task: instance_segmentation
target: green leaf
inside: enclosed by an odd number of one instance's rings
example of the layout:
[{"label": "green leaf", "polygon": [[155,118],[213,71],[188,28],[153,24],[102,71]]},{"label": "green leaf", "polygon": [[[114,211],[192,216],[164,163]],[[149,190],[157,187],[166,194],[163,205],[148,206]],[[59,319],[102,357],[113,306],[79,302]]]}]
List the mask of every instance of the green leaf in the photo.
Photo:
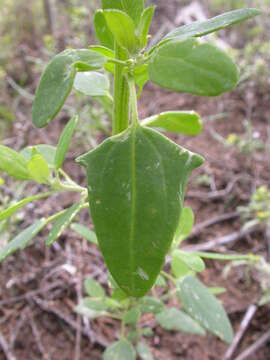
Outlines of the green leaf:
[{"label": "green leaf", "polygon": [[139,25],[139,35],[141,43],[141,47],[144,48],[147,46],[148,39],[148,35],[150,27],[155,10],[155,6],[151,6],[144,9],[144,10],[141,17]]},{"label": "green leaf", "polygon": [[144,0],[135,0],[137,1],[131,0],[121,0],[123,9],[133,20],[136,26],[139,24],[144,8]]},{"label": "green leaf", "polygon": [[29,146],[23,149],[23,150],[19,153],[25,157],[28,162],[31,158],[31,155],[34,148],[39,152],[46,161],[49,167],[53,169],[54,167],[54,162],[56,150],[56,147],[49,145],[44,144],[40,144],[40,145],[33,146]]},{"label": "green leaf", "polygon": [[135,26],[133,21],[127,14],[122,11],[118,10],[104,10],[104,15],[108,26],[115,38],[118,44],[122,47],[126,49],[132,54],[136,53],[138,47],[139,41],[135,33]]},{"label": "green leaf", "polygon": [[165,278],[161,275],[159,275],[156,281],[155,285],[157,286],[164,287],[164,288],[168,286],[167,285]]},{"label": "green leaf", "polygon": [[200,37],[208,34],[247,20],[260,14],[261,12],[260,10],[252,8],[248,8],[244,9],[240,9],[228,12],[205,21],[197,21],[190,24],[185,25],[170,32],[164,39],[177,38],[182,38],[180,39],[191,37]]},{"label": "green leaf", "polygon": [[104,353],[103,358],[105,360],[135,360],[136,358],[136,353],[131,343],[124,339],[119,340],[119,341],[114,343],[108,347]]},{"label": "green leaf", "polygon": [[50,176],[50,170],[48,165],[46,161],[35,147],[32,150],[31,157],[28,163],[27,164],[27,169],[32,179],[38,183],[43,184],[47,184],[49,180]]},{"label": "green leaf", "polygon": [[192,230],[194,222],[194,215],[192,209],[188,207],[184,207],[181,212],[181,213],[177,229],[176,228],[174,243],[175,247],[178,247],[181,242],[187,238],[190,234]]},{"label": "green leaf", "polygon": [[199,116],[196,112],[192,111],[186,112],[188,111],[170,111],[168,112],[164,112],[160,114],[152,116],[146,119],[142,123],[142,125],[145,126],[159,128],[163,129],[167,131],[187,135],[194,136],[200,134],[202,129],[202,123]]},{"label": "green leaf", "polygon": [[141,312],[139,308],[134,308],[126,312],[123,318],[123,322],[124,321],[126,325],[136,324],[139,320],[141,316]]},{"label": "green leaf", "polygon": [[82,303],[84,307],[88,308],[95,311],[99,311],[101,312],[106,311],[107,307],[106,303],[105,298],[100,298],[96,299],[89,297],[85,298],[84,298]]},{"label": "green leaf", "polygon": [[61,168],[61,167],[63,163],[68,149],[70,144],[71,139],[76,128],[78,120],[78,116],[73,116],[67,124],[61,134],[58,143],[55,155],[54,163],[55,165],[56,170],[57,169]]},{"label": "green leaf", "polygon": [[139,97],[145,85],[149,79],[148,70],[148,64],[141,64],[143,65],[135,66],[134,71],[134,77],[136,85],[138,85],[139,89],[138,94],[137,96]]},{"label": "green leaf", "polygon": [[123,10],[122,1],[123,0],[102,0],[102,8],[105,9],[114,9]]},{"label": "green leaf", "polygon": [[186,333],[192,334],[205,335],[205,332],[203,328],[189,316],[176,308],[167,308],[169,309],[164,309],[163,312],[159,313],[156,317],[157,321],[165,330],[172,331],[182,331]]},{"label": "green leaf", "polygon": [[12,240],[1,250],[0,251],[0,263],[5,259],[11,255],[16,251],[20,249],[23,250],[28,246],[30,242],[42,229],[46,224],[46,219],[42,219],[37,221],[33,224],[24,230]]},{"label": "green leaf", "polygon": [[94,310],[88,307],[87,307],[81,303],[74,308],[75,312],[83,316],[85,316],[92,320],[105,315],[103,311]]},{"label": "green leaf", "polygon": [[88,189],[91,212],[99,244],[109,270],[121,289],[131,296],[139,297],[145,295],[154,283],[164,263],[166,255],[171,245],[178,222],[188,177],[191,171],[202,164],[203,160],[200,156],[191,153],[172,142],[159,133],[148,128],[144,128],[138,125],[129,128],[118,136],[111,137],[94,150],[76,160],[87,168]]},{"label": "green leaf", "polygon": [[178,278],[185,276],[190,273],[195,272],[201,272],[205,270],[205,265],[203,261],[199,256],[194,253],[190,253],[186,252],[176,249],[177,250],[174,250],[172,254],[171,265],[173,274]]},{"label": "green leaf", "polygon": [[98,244],[96,234],[91,230],[86,227],[85,226],[78,223],[74,223],[71,225],[71,229],[81,236],[83,238],[84,238],[91,243],[96,245]]},{"label": "green leaf", "polygon": [[78,73],[76,76],[74,83],[74,88],[78,91],[86,95],[96,97],[104,96],[108,96],[110,88],[110,82],[107,76],[103,74],[96,72],[85,72],[83,73]]},{"label": "green leaf", "polygon": [[238,83],[238,73],[237,68],[229,56],[219,49],[212,45],[205,43],[200,43],[194,38],[182,41],[180,40],[171,40],[161,46],[156,50],[151,58],[149,66],[149,77],[152,82],[157,84],[162,87],[179,92],[183,92],[203,96],[217,96],[225,92],[232,90]]},{"label": "green leaf", "polygon": [[113,35],[108,26],[103,12],[102,10],[97,10],[94,17],[94,24],[96,32],[96,35],[98,39],[101,44],[102,45],[110,49],[114,49],[114,39]]},{"label": "green leaf", "polygon": [[87,71],[96,70],[102,68],[107,61],[104,56],[93,51],[85,49],[75,50],[67,50],[55,56],[49,64],[42,75],[38,89],[34,101],[32,114],[34,126],[41,128],[45,126],[53,119],[54,119],[64,104],[66,99],[71,91],[76,73],[78,71]]},{"label": "green leaf", "polygon": [[82,204],[81,202],[77,203],[76,203],[72,206],[63,212],[58,218],[53,225],[51,230],[48,235],[46,239],[46,245],[50,247],[53,243],[70,224],[79,212],[81,210]]},{"label": "green leaf", "polygon": [[[97,45],[93,45],[89,47],[90,50],[95,51],[103,55],[108,59],[115,59],[115,55],[113,50],[109,48],[102,46]],[[109,72],[113,74],[114,74],[115,65],[111,62],[108,61],[104,66],[104,69]]]},{"label": "green leaf", "polygon": [[0,145],[0,170],[5,172],[10,176],[16,179],[21,180],[29,180],[31,177],[27,169],[27,160],[19,153],[10,148],[3,145]]},{"label": "green leaf", "polygon": [[32,202],[45,198],[49,197],[52,194],[50,193],[42,193],[44,194],[40,194],[28,197],[10,206],[6,209],[0,212],[0,221],[2,221],[8,218],[18,211],[26,205]]},{"label": "green leaf", "polygon": [[227,343],[231,343],[233,339],[233,331],[230,322],[222,305],[198,279],[192,276],[188,276],[178,283],[179,293],[182,305],[187,313],[197,321],[206,329]]},{"label": "green leaf", "polygon": [[212,294],[216,296],[219,295],[226,293],[227,289],[226,291],[226,288],[220,287],[212,287],[208,288],[208,289],[211,293]]},{"label": "green leaf", "polygon": [[152,313],[157,314],[163,310],[164,309],[164,305],[162,301],[153,297],[146,296],[141,299],[139,305],[140,303],[140,308],[143,314],[144,313]]},{"label": "green leaf", "polygon": [[139,342],[136,348],[137,352],[142,360],[154,360],[154,358],[149,347],[146,343],[142,342]]},{"label": "green leaf", "polygon": [[105,292],[103,288],[97,281],[92,278],[86,278],[84,282],[84,286],[85,290],[90,297],[99,298],[105,298],[106,295]]}]

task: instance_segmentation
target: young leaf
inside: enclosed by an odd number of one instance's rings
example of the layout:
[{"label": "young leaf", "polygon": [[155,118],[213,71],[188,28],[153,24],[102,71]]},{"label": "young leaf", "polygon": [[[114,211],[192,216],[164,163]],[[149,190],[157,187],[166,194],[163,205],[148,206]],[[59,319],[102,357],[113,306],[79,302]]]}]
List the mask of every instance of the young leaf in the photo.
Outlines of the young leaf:
[{"label": "young leaf", "polygon": [[154,360],[154,358],[149,347],[146,343],[142,342],[139,342],[136,348],[138,354],[142,360]]},{"label": "young leaf", "polygon": [[114,343],[108,347],[104,353],[103,358],[105,360],[116,360],[114,359],[121,360],[135,360],[136,358],[136,353],[131,343],[124,339],[122,339],[117,342]]},{"label": "young leaf", "polygon": [[26,205],[35,201],[45,198],[49,197],[52,194],[50,193],[42,193],[44,194],[40,194],[28,197],[12,205],[6,209],[1,212],[0,213],[0,221],[2,221],[8,218],[18,211]]},{"label": "young leaf", "polygon": [[71,225],[71,229],[81,236],[83,238],[84,238],[91,243],[96,245],[98,244],[96,234],[91,230],[86,227],[85,226],[78,223],[74,223]]},{"label": "young leaf", "polygon": [[48,164],[49,168],[54,169],[54,162],[56,150],[57,149],[53,146],[44,144],[40,144],[40,145],[33,146],[29,146],[23,149],[20,153],[22,155],[26,158],[26,159],[28,163],[31,158],[31,155],[34,148],[38,151]]},{"label": "young leaf", "polygon": [[115,10],[104,10],[104,15],[108,26],[115,38],[118,44],[122,47],[126,49],[132,54],[136,53],[138,47],[139,41],[135,33],[135,28],[133,20],[125,13],[123,11]]},{"label": "young leaf", "polygon": [[87,307],[81,303],[74,308],[75,312],[92,320],[102,316],[104,316],[104,311],[100,311],[91,309],[92,308]]},{"label": "young leaf", "polygon": [[144,10],[141,17],[139,25],[139,35],[141,43],[141,47],[144,48],[147,46],[148,39],[148,35],[150,27],[155,10],[155,6],[151,6],[144,9]]},{"label": "young leaf", "polygon": [[174,258],[176,258],[180,260],[191,270],[197,272],[201,272],[205,270],[205,265],[202,259],[197,255],[192,253],[186,252],[177,249],[173,251],[172,256]]},{"label": "young leaf", "polygon": [[65,156],[69,147],[71,139],[76,128],[78,120],[78,116],[73,116],[67,124],[64,129],[60,136],[57,147],[54,162],[56,170],[57,169],[61,168],[65,158]]},{"label": "young leaf", "polygon": [[104,96],[108,96],[109,94],[110,86],[110,82],[107,76],[103,74],[96,72],[85,72],[81,73],[77,73],[74,83],[74,88],[78,91],[86,95],[96,97]]},{"label": "young leaf", "polygon": [[[102,46],[97,45],[93,45],[89,47],[90,50],[95,51],[103,55],[108,59],[114,59],[115,57],[114,51],[112,49]],[[109,72],[113,74],[114,74],[115,66],[113,63],[108,61],[104,66],[104,69]]]},{"label": "young leaf", "polygon": [[140,308],[143,314],[144,313],[152,313],[157,314],[161,312],[164,308],[164,305],[161,300],[157,299],[153,297],[145,296],[147,297],[143,297],[140,301]]},{"label": "young leaf", "polygon": [[139,24],[144,8],[144,0],[135,0],[137,1],[131,0],[121,0],[123,9],[133,20],[136,26]]},{"label": "young leaf", "polygon": [[27,169],[27,160],[19,153],[18,153],[12,149],[3,145],[0,145],[0,170],[5,172],[10,176],[16,179],[21,180],[29,180],[31,177]]},{"label": "young leaf", "polygon": [[101,298],[95,299],[88,297],[89,298],[84,298],[82,303],[84,307],[88,308],[92,310],[101,312],[106,311],[107,307],[106,303],[105,298]]},{"label": "young leaf", "polygon": [[105,9],[114,9],[123,10],[122,1],[123,0],[102,0],[102,8]]},{"label": "young leaf", "polygon": [[197,21],[190,24],[185,25],[170,32],[164,39],[178,38],[182,39],[192,37],[200,37],[208,34],[247,20],[260,14],[260,12],[258,9],[250,8],[246,8],[244,9],[239,9],[232,11],[228,12],[205,21]]},{"label": "young leaf", "polygon": [[170,247],[178,222],[188,177],[191,171],[202,164],[202,158],[182,148],[155,131],[138,125],[129,128],[119,135],[108,139],[96,149],[76,160],[87,168],[88,189],[91,212],[99,244],[109,270],[120,287],[129,295],[139,297],[144,296],[154,283],[164,263],[167,252]]},{"label": "young leaf", "polygon": [[84,49],[79,50],[66,50],[54,57],[45,70],[41,78],[34,102],[32,114],[34,126],[41,128],[45,126],[53,119],[54,119],[62,107],[72,88],[75,76],[77,71],[87,71],[96,70],[102,68],[106,62],[106,58],[102,55],[90,50]]},{"label": "young leaf", "polygon": [[84,282],[84,286],[85,290],[90,297],[99,298],[105,298],[106,295],[104,290],[100,284],[92,278],[86,278]]},{"label": "young leaf", "polygon": [[157,321],[160,325],[160,326],[166,330],[171,331],[182,331],[186,333],[192,334],[205,335],[205,332],[203,328],[196,322],[186,314],[183,312],[175,308],[167,308],[169,309],[165,309],[160,313],[156,316]]},{"label": "young leaf", "polygon": [[37,221],[33,224],[24,230],[12,240],[1,250],[0,251],[0,263],[9,256],[13,254],[16,251],[20,249],[22,250],[26,248],[29,244],[32,239],[39,233],[46,224],[46,219],[42,219]]},{"label": "young leaf", "polygon": [[231,343],[233,339],[233,331],[230,322],[222,305],[198,279],[192,276],[189,276],[178,282],[178,285],[181,302],[186,312],[206,329],[227,343]]},{"label": "young leaf", "polygon": [[148,70],[148,64],[141,64],[143,65],[135,66],[134,71],[134,77],[136,85],[138,85],[139,89],[137,96],[139,97],[145,85],[149,79]]},{"label": "young leaf", "polygon": [[46,245],[50,247],[53,243],[60,235],[69,225],[70,224],[81,209],[82,203],[80,202],[76,203],[65,211],[64,212],[55,222],[53,225],[51,230],[48,235],[46,239]]},{"label": "young leaf", "polygon": [[94,24],[96,32],[96,35],[98,39],[101,44],[102,45],[110,49],[114,49],[114,39],[113,35],[108,26],[102,10],[97,10],[94,17]]},{"label": "young leaf", "polygon": [[194,222],[194,215],[192,209],[188,207],[184,207],[181,212],[181,213],[177,229],[176,230],[174,238],[174,243],[175,247],[178,247],[181,242],[187,238],[190,234],[192,230]]},{"label": "young leaf", "polygon": [[49,180],[50,176],[50,170],[48,165],[46,161],[35,147],[32,150],[31,157],[28,163],[27,164],[27,169],[32,179],[38,183],[43,184],[47,184]]},{"label": "young leaf", "polygon": [[187,135],[194,136],[200,134],[202,127],[202,123],[199,116],[196,112],[192,111],[186,112],[188,111],[171,111],[167,112],[164,112],[158,115],[151,116],[143,121],[142,124],[144,126],[159,128],[163,129],[167,131]]},{"label": "young leaf", "polygon": [[141,312],[139,308],[134,308],[126,312],[123,318],[124,321],[126,325],[136,324],[139,320],[141,316]]},{"label": "young leaf", "polygon": [[174,276],[178,279],[183,277],[187,275],[192,273],[192,271],[185,263],[182,259],[176,256],[172,256],[171,261],[171,270]]},{"label": "young leaf", "polygon": [[238,83],[238,73],[237,68],[229,56],[219,49],[212,45],[205,43],[200,43],[194,38],[182,41],[180,40],[170,40],[156,50],[151,58],[149,66],[149,77],[151,81],[162,87],[179,92],[183,92],[203,96],[217,96],[225,92],[232,90]]}]

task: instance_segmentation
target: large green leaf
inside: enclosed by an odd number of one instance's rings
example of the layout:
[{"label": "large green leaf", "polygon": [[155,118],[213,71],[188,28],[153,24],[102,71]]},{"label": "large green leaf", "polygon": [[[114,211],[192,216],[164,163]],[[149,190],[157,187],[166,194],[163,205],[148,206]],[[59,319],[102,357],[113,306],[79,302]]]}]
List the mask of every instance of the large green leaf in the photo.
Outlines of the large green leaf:
[{"label": "large green leaf", "polygon": [[23,149],[20,153],[22,155],[26,158],[27,162],[28,161],[30,160],[33,149],[34,148],[36,148],[38,151],[46,161],[48,165],[50,168],[54,168],[54,162],[56,150],[56,147],[50,145],[44,144],[39,144],[41,145],[29,146]]},{"label": "large green leaf", "polygon": [[39,86],[37,90],[33,106],[32,116],[34,125],[40,128],[46,126],[58,113],[61,109],[72,88],[75,76],[77,71],[89,71],[102,68],[106,62],[106,58],[102,55],[90,50],[85,49],[75,50],[66,50],[54,57],[45,70],[41,78]]},{"label": "large green leaf", "polygon": [[126,49],[132,54],[136,53],[139,45],[139,40],[135,32],[135,26],[133,20],[125,12],[118,10],[104,10],[104,15],[108,26],[110,30],[114,36],[118,44],[122,47]]},{"label": "large green leaf", "polygon": [[18,211],[26,205],[35,201],[45,198],[49,197],[51,194],[49,191],[48,193],[44,193],[32,196],[30,196],[10,206],[6,209],[1,212],[0,213],[0,221],[2,221],[8,218]]},{"label": "large green leaf", "polygon": [[29,244],[32,239],[39,233],[46,224],[46,219],[42,219],[37,221],[33,224],[24,230],[12,240],[1,250],[0,251],[0,263],[9,256],[13,254],[16,251],[20,249],[22,250],[26,248]]},{"label": "large green leaf", "polygon": [[144,8],[144,0],[122,0],[122,5],[123,9],[133,20],[136,26],[139,24]]},{"label": "large green leaf", "polygon": [[86,95],[95,97],[106,96],[111,95],[109,94],[110,86],[110,82],[107,76],[101,73],[95,72],[85,72],[81,73],[77,73],[74,83],[74,88],[78,91]]},{"label": "large green leaf", "polygon": [[23,180],[29,180],[31,177],[27,169],[27,160],[19,153],[10,148],[3,145],[0,145],[0,170],[5,172],[10,176],[16,179]]},{"label": "large green leaf", "polygon": [[55,168],[57,169],[61,168],[61,167],[63,163],[68,149],[70,144],[71,139],[76,128],[78,120],[78,116],[73,116],[67,124],[61,134],[58,143],[55,155],[54,164],[55,162]]},{"label": "large green leaf", "polygon": [[50,247],[53,243],[70,224],[81,209],[82,205],[81,201],[80,203],[76,203],[72,206],[63,212],[58,218],[53,225],[51,230],[48,235],[46,239],[46,245]]},{"label": "large green leaf", "polygon": [[231,90],[237,85],[238,79],[238,73],[237,68],[229,56],[219,49],[212,45],[205,43],[200,43],[194,38],[182,41],[180,40],[172,40],[159,47],[154,53],[150,61],[149,68],[149,77],[151,81],[165,88],[179,92],[183,92],[203,96],[216,96]]},{"label": "large green leaf", "polygon": [[131,343],[124,339],[114,343],[107,348],[103,356],[103,360],[135,360],[136,358],[136,353]]},{"label": "large green leaf", "polygon": [[240,9],[228,12],[205,21],[197,21],[190,24],[185,25],[170,32],[164,39],[177,38],[182,38],[180,39],[191,37],[200,37],[208,34],[225,28],[244,21],[260,14],[260,12],[258,9],[250,8]]},{"label": "large green leaf", "polygon": [[123,0],[104,0],[100,1],[102,2],[102,8],[105,9],[114,9],[123,10],[122,1]]},{"label": "large green leaf", "polygon": [[196,112],[192,111],[171,111],[167,112],[164,112],[160,114],[151,116],[143,121],[142,125],[150,127],[154,127],[164,129],[167,131],[177,133],[194,136],[200,134],[202,127],[202,123],[199,116]]},{"label": "large green leaf", "polygon": [[167,308],[169,309],[164,309],[162,312],[155,316],[159,324],[165,329],[171,331],[181,331],[192,334],[205,335],[205,332],[203,328],[196,322],[186,314],[183,312],[175,308]]},{"label": "large green leaf", "polygon": [[231,343],[233,339],[233,331],[230,322],[222,305],[200,281],[193,276],[189,276],[178,282],[179,295],[184,308],[187,313],[197,321],[206,329],[226,342]]},{"label": "large green leaf", "polygon": [[152,286],[164,263],[165,257],[170,247],[178,222],[188,177],[192,169],[201,165],[203,161],[201,157],[189,152],[155,131],[139,126],[132,126],[119,135],[108,139],[96,149],[79,158],[78,162],[87,167],[87,176],[90,208],[99,244],[107,265],[111,273],[120,287],[128,294],[137,297],[144,296]]},{"label": "large green leaf", "polygon": [[114,49],[114,37],[107,24],[103,11],[99,10],[97,10],[94,17],[94,26],[95,24],[96,35],[98,39],[101,44],[102,45],[110,49]]}]

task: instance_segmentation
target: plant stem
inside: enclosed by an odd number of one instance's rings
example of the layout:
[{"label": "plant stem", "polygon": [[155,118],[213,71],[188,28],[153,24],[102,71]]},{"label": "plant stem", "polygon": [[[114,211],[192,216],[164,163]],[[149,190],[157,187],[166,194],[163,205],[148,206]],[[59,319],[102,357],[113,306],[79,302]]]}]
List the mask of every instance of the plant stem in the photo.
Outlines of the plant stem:
[{"label": "plant stem", "polygon": [[132,111],[132,125],[137,125],[139,122],[138,110],[137,105],[137,96],[135,83],[134,78],[128,78],[128,82],[129,88],[130,96]]},{"label": "plant stem", "polygon": [[[113,135],[120,133],[128,127],[129,123],[129,89],[127,81],[125,77],[124,70],[125,65],[117,63],[115,65],[114,88],[114,98],[113,121]],[[116,44],[115,45],[115,60],[127,60],[127,56],[123,49]]]}]

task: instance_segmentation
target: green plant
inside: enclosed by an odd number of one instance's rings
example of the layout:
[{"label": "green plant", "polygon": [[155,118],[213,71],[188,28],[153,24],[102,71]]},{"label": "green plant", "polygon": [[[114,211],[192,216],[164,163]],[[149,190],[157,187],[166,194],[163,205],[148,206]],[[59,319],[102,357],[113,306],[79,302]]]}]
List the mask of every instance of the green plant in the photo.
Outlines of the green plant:
[{"label": "green plant", "polygon": [[[202,126],[199,115],[194,112],[178,111],[161,113],[139,122],[137,107],[137,100],[148,80],[170,90],[204,96],[217,96],[234,88],[238,81],[237,68],[229,56],[212,44],[201,43],[198,38],[253,17],[260,12],[255,9],[237,10],[200,23],[196,22],[174,30],[151,49],[147,49],[148,33],[155,7],[144,8],[143,0],[102,0],[103,9],[96,12],[94,20],[96,31],[102,46],[92,46],[88,49],[69,49],[55,56],[42,75],[33,106],[33,122],[36,127],[42,128],[56,117],[74,86],[82,92],[95,97],[108,97],[108,83],[101,72],[105,70],[114,75],[112,135],[95,149],[77,159],[78,163],[87,168],[87,188],[78,185],[61,168],[78,120],[76,115],[69,121],[62,133],[56,148],[45,145],[28,147],[19,153],[0,145],[0,168],[13,178],[23,181],[34,181],[49,188],[47,192],[34,195],[22,200],[1,212],[0,220],[5,220],[28,203],[62,192],[78,192],[81,199],[69,208],[47,218],[40,219],[17,235],[0,253],[0,262],[18,249],[24,249],[39,232],[49,223],[53,224],[45,243],[50,246],[68,226],[94,243],[98,243],[110,272],[110,281],[114,289],[110,297],[106,296],[104,289],[92,279],[86,279],[85,287],[89,297],[77,306],[77,311],[92,317],[103,315],[113,317],[122,321],[121,339],[105,351],[104,359],[135,359],[136,353],[132,343],[137,343],[142,335],[149,333],[149,329],[140,329],[137,325],[142,313],[149,312],[157,314],[157,321],[168,330],[182,330],[203,335],[206,329],[227,342],[232,342],[233,333],[230,323],[222,306],[211,293],[194,275],[204,269],[203,257],[226,259],[222,254],[190,254],[177,249],[181,242],[191,230],[193,222],[193,212],[188,208],[183,208],[184,196],[190,172],[203,163],[202,157],[179,146],[152,128],[195,136],[200,133]],[[81,210],[88,207],[87,194],[96,234],[74,221]],[[179,294],[183,310],[164,308],[164,302],[172,296],[168,290],[168,280],[175,288],[173,294]],[[162,302],[155,296],[146,296],[155,283],[167,289]],[[145,344],[138,342],[137,351],[143,359],[152,357]],[[170,250],[172,273],[160,272]],[[130,328],[129,335],[124,331],[127,324]],[[98,71],[99,75],[93,78],[93,73]],[[215,311],[209,311],[209,303]]]}]

